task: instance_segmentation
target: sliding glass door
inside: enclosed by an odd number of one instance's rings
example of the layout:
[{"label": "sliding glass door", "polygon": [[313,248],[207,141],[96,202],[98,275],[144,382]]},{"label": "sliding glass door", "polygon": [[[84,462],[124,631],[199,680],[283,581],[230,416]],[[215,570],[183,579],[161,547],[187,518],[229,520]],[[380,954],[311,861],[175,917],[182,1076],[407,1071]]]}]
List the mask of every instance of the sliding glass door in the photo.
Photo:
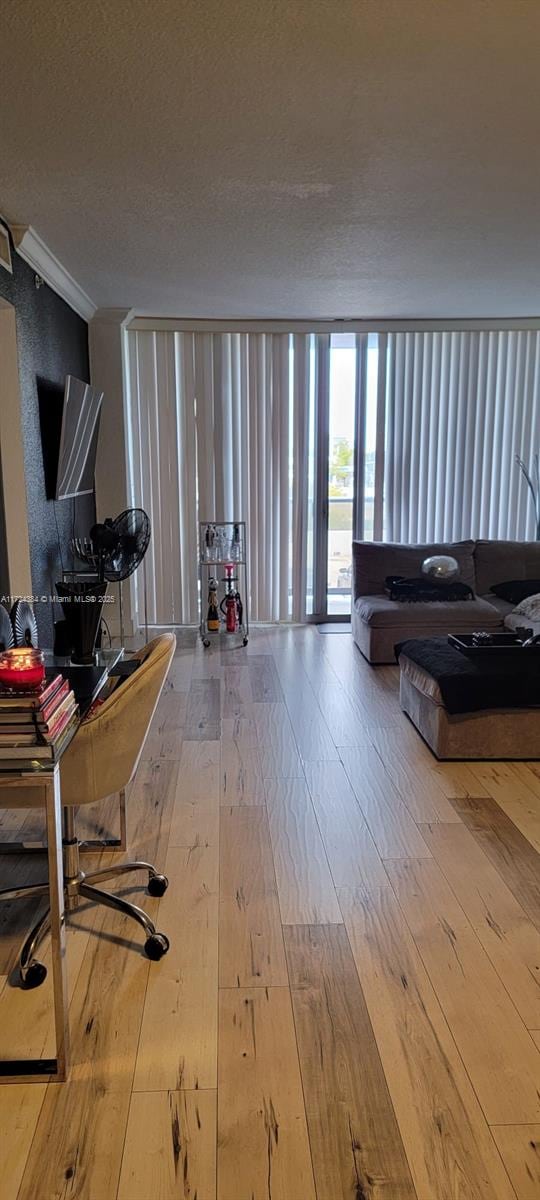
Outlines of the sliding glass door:
[{"label": "sliding glass door", "polygon": [[312,536],[310,540],[307,610],[313,621],[348,619],[351,607],[352,565],[351,545],[354,537],[373,537],[378,375],[378,335],[344,333],[315,336],[315,384],[311,397],[310,492],[312,499]]}]

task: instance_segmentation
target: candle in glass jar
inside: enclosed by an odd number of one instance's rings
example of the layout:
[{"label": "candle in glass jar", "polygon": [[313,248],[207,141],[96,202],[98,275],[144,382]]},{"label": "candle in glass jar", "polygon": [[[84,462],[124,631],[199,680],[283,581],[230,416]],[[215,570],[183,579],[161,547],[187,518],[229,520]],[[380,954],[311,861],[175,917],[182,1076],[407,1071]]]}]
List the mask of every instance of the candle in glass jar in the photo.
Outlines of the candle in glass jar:
[{"label": "candle in glass jar", "polygon": [[27,646],[6,650],[0,654],[0,683],[5,687],[12,689],[29,690],[38,689],[43,681],[45,675],[44,658],[41,650]]}]

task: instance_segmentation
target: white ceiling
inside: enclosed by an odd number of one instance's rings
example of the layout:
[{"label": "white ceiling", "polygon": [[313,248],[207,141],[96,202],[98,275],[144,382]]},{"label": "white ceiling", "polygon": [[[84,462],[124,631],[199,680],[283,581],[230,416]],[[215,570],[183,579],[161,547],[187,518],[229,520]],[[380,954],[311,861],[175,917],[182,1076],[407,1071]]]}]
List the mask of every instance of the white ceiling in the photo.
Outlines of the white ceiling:
[{"label": "white ceiling", "polygon": [[540,314],[540,0],[194,0],[1,0],[0,209],[10,221],[31,224],[98,306],[130,306],[151,315],[246,317],[301,317],[530,316]]}]

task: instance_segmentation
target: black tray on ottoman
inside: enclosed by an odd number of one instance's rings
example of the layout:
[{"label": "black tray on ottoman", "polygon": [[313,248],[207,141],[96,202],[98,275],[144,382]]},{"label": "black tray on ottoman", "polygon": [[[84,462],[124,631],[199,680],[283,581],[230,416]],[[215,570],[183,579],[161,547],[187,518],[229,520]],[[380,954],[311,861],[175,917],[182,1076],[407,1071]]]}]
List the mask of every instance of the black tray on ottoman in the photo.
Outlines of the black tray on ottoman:
[{"label": "black tray on ottoman", "polygon": [[448,643],[465,655],[478,661],[488,661],[498,660],[501,664],[505,661],[521,662],[525,665],[530,662],[532,657],[540,655],[540,641],[525,647],[523,643],[523,639],[513,632],[505,633],[489,633],[489,641],[478,644],[474,643],[475,634],[448,634]]}]

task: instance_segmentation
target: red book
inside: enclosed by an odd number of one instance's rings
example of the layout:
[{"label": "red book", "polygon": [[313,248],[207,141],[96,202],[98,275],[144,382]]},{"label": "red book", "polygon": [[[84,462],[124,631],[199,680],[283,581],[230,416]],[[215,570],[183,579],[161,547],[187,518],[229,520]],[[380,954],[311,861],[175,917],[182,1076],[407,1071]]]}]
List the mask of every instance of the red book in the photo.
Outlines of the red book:
[{"label": "red book", "polygon": [[57,710],[71,690],[69,680],[63,679],[60,686],[49,701],[43,705],[39,712],[36,713],[36,718],[40,727],[49,725]]},{"label": "red book", "polygon": [[42,736],[47,744],[55,741],[65,726],[77,707],[74,693],[70,690],[68,695],[55,713],[54,719],[49,725],[47,730],[42,731]]},{"label": "red book", "polygon": [[0,687],[0,725],[2,720],[2,712],[28,712],[37,713],[52,700],[64,681],[61,674],[57,674],[52,677],[46,677],[39,689],[31,692],[21,691]]}]

